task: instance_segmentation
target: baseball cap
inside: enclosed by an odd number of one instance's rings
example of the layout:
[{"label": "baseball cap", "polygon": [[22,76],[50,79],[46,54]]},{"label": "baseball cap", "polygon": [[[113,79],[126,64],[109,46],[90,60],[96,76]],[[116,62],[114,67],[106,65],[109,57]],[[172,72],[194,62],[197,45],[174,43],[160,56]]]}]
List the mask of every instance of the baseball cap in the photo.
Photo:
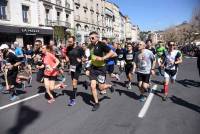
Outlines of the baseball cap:
[{"label": "baseball cap", "polygon": [[8,49],[10,47],[6,44],[2,44],[0,47],[0,50],[4,49]]}]

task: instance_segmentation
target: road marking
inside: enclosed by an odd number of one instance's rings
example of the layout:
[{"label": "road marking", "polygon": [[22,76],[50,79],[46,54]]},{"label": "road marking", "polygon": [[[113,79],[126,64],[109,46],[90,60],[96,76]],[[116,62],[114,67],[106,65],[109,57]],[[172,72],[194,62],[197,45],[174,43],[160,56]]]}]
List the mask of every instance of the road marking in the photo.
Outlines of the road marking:
[{"label": "road marking", "polygon": [[[144,105],[140,111],[138,115],[139,118],[143,118],[145,115],[148,109],[153,98],[154,94],[152,91],[147,98],[147,99]],[[157,90],[157,85],[154,85],[152,88],[153,91]]]},{"label": "road marking", "polygon": [[28,97],[18,101],[5,105],[0,107],[0,110],[3,110],[4,109],[12,106],[20,103],[26,101],[37,97],[46,93],[38,93],[38,94]]}]

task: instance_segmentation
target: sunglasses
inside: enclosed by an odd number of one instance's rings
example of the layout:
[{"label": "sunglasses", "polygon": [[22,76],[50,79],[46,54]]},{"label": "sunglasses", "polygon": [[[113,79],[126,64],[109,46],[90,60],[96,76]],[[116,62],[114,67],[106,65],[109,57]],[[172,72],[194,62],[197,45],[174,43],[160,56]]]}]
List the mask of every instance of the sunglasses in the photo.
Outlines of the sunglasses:
[{"label": "sunglasses", "polygon": [[167,46],[175,46],[175,44],[170,44]]}]

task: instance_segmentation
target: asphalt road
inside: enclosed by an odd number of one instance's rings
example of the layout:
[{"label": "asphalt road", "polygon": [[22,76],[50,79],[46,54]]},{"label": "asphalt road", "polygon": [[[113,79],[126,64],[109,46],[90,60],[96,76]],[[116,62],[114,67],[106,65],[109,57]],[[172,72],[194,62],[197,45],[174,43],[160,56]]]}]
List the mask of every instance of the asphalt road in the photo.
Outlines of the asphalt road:
[{"label": "asphalt road", "polygon": [[[160,96],[163,94],[157,93],[154,95],[146,114],[143,118],[139,118],[138,115],[144,104],[138,100],[139,94],[138,88],[135,86],[136,78],[133,82],[133,89],[129,90],[125,87],[124,82],[126,79],[124,73],[120,81],[108,78],[108,82],[112,82],[116,84],[116,92],[112,94],[109,92],[105,95],[99,95],[100,101],[100,109],[95,112],[91,111],[93,103],[91,100],[90,89],[85,90],[81,82],[78,87],[77,104],[72,107],[66,106],[72,89],[70,82],[71,81],[69,76],[67,76],[67,81],[68,87],[62,91],[57,89],[58,96],[54,104],[48,104],[45,95],[37,93],[42,93],[43,89],[38,87],[42,86],[42,85],[33,80],[32,87],[26,87],[26,92],[22,91],[17,91],[21,94],[19,96],[21,100],[34,95],[39,94],[36,97],[15,105],[0,110],[0,134],[200,134],[200,98],[199,100],[200,93],[200,78],[198,75],[198,71],[196,67],[196,59],[187,58],[179,68],[179,72],[177,77],[177,81],[174,85],[170,85],[169,94],[170,98],[165,102],[163,102]],[[157,91],[162,90],[162,83],[163,77],[152,77],[152,85],[158,85]],[[0,107],[13,103],[8,100],[9,95],[0,94]],[[84,81],[88,78],[81,76],[80,81]]]}]

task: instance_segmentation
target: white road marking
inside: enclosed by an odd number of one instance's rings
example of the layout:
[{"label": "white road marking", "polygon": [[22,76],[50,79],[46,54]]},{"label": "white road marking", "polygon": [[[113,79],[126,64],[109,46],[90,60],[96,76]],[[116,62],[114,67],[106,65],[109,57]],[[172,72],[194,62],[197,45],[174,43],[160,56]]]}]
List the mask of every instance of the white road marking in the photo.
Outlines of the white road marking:
[{"label": "white road marking", "polygon": [[[145,115],[148,109],[153,98],[154,94],[152,91],[147,98],[147,99],[144,105],[140,111],[138,115],[139,118],[143,118]],[[154,85],[152,88],[152,90],[155,90],[153,91],[157,90],[157,85]]]},{"label": "white road marking", "polygon": [[0,110],[3,110],[4,109],[12,106],[20,103],[34,98],[44,94],[46,93],[38,93],[38,94],[25,98],[21,100],[19,100],[15,102],[5,105],[0,107]]}]

